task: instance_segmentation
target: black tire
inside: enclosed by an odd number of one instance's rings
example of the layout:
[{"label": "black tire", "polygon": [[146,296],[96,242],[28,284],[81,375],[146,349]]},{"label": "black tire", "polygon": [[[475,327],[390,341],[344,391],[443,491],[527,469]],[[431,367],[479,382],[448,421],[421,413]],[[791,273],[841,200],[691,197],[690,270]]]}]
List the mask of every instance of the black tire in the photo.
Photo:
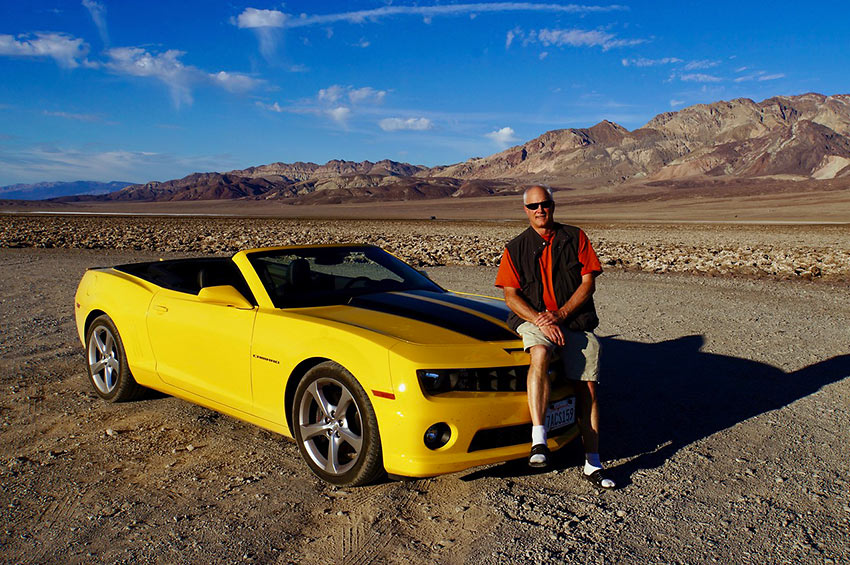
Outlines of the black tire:
[{"label": "black tire", "polygon": [[[381,445],[376,416],[368,396],[353,375],[338,363],[327,361],[316,366],[306,373],[296,390],[292,407],[292,421],[294,434],[300,453],[312,472],[322,479],[332,484],[342,486],[357,486],[367,484],[377,479],[383,472]],[[344,414],[336,413],[343,403]]]},{"label": "black tire", "polygon": [[96,394],[105,400],[112,402],[122,402],[132,400],[140,396],[144,388],[137,384],[132,375],[128,365],[125,350],[119,333],[113,321],[106,315],[102,315],[93,320],[86,333],[86,356],[89,381]]}]

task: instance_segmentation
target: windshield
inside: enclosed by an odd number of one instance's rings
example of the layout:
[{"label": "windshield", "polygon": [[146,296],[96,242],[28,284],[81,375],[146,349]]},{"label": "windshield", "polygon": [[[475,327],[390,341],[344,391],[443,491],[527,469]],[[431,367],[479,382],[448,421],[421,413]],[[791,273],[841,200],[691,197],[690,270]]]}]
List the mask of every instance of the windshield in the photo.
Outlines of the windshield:
[{"label": "windshield", "polygon": [[352,246],[348,247],[322,247],[268,251],[249,254],[248,258],[264,285],[275,307],[282,308],[344,304],[353,296],[377,292],[421,290],[444,292],[440,287],[411,267],[378,247],[370,246]]}]

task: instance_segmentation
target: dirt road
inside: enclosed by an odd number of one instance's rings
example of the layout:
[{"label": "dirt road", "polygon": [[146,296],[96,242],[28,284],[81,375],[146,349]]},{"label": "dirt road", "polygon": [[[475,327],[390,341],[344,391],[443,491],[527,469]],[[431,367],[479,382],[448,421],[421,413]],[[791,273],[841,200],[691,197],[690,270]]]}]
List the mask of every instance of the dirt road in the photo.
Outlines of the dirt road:
[{"label": "dirt road", "polygon": [[[850,425],[850,289],[826,283],[715,278],[676,274],[608,272],[599,281],[598,298],[603,346],[603,453],[622,488],[597,494],[578,475],[579,446],[559,453],[554,471],[533,475],[521,461],[431,479],[342,490],[320,483],[303,466],[293,443],[252,426],[167,396],[114,406],[97,400],[86,384],[82,351],[72,321],[72,296],[85,267],[150,259],[154,252],[62,249],[0,249],[0,369],[2,433],[0,437],[0,561],[11,563],[141,562],[384,563],[434,562],[449,563],[586,562],[850,562]],[[451,289],[492,293],[492,267],[429,268],[432,277]]]}]

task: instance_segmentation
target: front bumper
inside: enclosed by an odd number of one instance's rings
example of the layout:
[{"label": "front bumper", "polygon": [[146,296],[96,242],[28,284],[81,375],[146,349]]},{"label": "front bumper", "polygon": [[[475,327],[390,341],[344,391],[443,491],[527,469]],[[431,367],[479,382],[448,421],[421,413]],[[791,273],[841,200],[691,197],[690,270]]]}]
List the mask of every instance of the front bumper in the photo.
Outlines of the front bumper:
[{"label": "front bumper", "polygon": [[[384,465],[388,474],[401,477],[426,477],[464,470],[472,467],[526,457],[531,449],[531,425],[526,392],[451,392],[435,395],[424,395],[416,376],[416,368],[424,368],[421,363],[411,364],[409,360],[396,357],[391,360],[395,399],[374,398],[380,428]],[[451,436],[447,444],[437,449],[430,449],[425,445],[424,436],[428,427],[441,422],[449,426]],[[550,433],[548,444],[550,450],[556,451],[578,436],[577,426],[573,424]],[[529,358],[525,353],[501,349],[503,358],[489,359],[491,366],[508,366]],[[553,384],[549,401],[554,402],[575,394],[571,383],[560,381]],[[452,365],[452,355],[445,351],[442,361],[447,368]]]}]

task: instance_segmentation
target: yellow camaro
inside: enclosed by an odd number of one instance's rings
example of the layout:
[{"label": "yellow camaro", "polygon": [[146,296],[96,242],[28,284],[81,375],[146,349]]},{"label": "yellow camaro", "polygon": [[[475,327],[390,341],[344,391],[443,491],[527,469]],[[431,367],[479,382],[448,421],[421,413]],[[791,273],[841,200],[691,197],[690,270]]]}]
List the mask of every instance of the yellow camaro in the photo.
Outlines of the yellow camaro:
[{"label": "yellow camaro", "polygon": [[[129,264],[88,270],[81,281],[75,299],[76,326],[85,348],[90,381],[99,397],[115,402],[133,399],[146,387],[173,395],[294,438],[305,461],[314,473],[332,484],[352,486],[371,482],[384,472],[396,477],[426,477],[526,456],[530,447],[530,421],[525,392],[528,357],[516,335],[504,324],[508,310],[501,300],[446,291],[407,264],[379,248],[364,244],[267,248],[242,251],[229,258],[198,258]],[[550,449],[558,449],[576,436],[575,399],[571,386],[553,373],[553,402],[547,415]]]}]

